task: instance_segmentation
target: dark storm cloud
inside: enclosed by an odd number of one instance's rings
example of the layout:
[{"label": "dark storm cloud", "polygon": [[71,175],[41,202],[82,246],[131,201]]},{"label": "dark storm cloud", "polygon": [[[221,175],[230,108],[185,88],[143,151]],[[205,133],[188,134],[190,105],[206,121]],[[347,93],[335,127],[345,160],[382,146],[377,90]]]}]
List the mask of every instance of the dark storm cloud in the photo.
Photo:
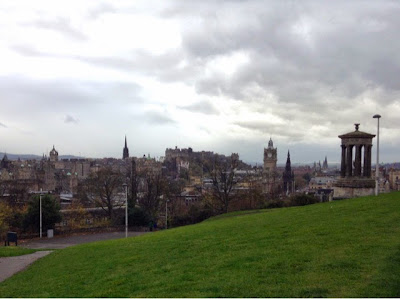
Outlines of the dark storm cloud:
[{"label": "dark storm cloud", "polygon": [[148,123],[152,125],[163,125],[172,124],[176,123],[176,121],[169,117],[166,111],[163,112],[152,110],[145,112],[143,116],[142,116],[144,120]]},{"label": "dark storm cloud", "polygon": [[39,29],[49,30],[54,31],[70,38],[80,41],[86,41],[88,37],[80,31],[73,27],[69,19],[65,17],[58,17],[53,19],[39,19],[35,21],[24,24],[27,26],[33,26]]},{"label": "dark storm cloud", "polygon": [[211,103],[210,102],[205,100],[206,101],[200,101],[191,105],[185,106],[181,106],[178,108],[182,109],[197,113],[201,113],[209,115],[219,115],[220,113],[216,107]]}]

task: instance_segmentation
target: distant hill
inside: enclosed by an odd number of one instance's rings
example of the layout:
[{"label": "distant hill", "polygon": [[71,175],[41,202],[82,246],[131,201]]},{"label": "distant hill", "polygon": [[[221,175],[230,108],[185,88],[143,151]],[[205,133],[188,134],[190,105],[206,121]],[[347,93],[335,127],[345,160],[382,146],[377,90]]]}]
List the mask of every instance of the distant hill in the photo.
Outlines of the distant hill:
[{"label": "distant hill", "polygon": [[[30,154],[16,154],[6,153],[9,160],[19,160],[17,159],[24,160],[31,160],[35,159],[38,160],[42,159],[42,156]],[[58,157],[60,160],[63,159],[80,159],[84,157],[82,157],[71,155],[62,155]],[[5,153],[1,152],[0,153],[0,159],[2,159]]]}]

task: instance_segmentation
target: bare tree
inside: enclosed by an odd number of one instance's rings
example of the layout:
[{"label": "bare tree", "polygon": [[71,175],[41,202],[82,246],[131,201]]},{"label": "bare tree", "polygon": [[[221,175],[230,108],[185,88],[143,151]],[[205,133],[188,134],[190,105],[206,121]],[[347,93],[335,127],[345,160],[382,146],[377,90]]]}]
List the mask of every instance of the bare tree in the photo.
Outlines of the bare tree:
[{"label": "bare tree", "polygon": [[124,181],[123,177],[120,172],[112,170],[113,169],[109,167],[105,167],[96,172],[91,174],[86,180],[84,186],[84,190],[86,191],[87,199],[90,202],[101,208],[106,212],[109,219],[112,220],[114,217],[114,210],[122,206],[126,202],[123,200],[121,200],[119,194],[123,194],[122,185]]},{"label": "bare tree", "polygon": [[[237,183],[235,176],[235,171],[239,162],[233,154],[230,159],[221,159],[220,157],[216,157],[213,162],[211,169],[210,174],[212,181],[212,200],[217,211],[225,214],[228,210],[229,205],[235,198],[235,192],[234,187]],[[208,168],[210,166],[205,166]]]},{"label": "bare tree", "polygon": [[150,169],[145,171],[141,172],[140,176],[142,184],[141,185],[142,190],[141,195],[138,200],[139,204],[148,215],[152,221],[156,221],[160,207],[163,194],[166,188],[166,181],[160,172],[152,172]]}]

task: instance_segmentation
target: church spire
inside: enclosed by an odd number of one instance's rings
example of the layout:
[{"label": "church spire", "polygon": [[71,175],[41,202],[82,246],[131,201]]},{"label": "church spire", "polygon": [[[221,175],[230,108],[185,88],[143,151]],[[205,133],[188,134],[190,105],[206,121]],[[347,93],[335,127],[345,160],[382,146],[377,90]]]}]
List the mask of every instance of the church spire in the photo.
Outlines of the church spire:
[{"label": "church spire", "polygon": [[129,158],[129,150],[127,146],[127,139],[125,134],[125,145],[123,149],[123,159]]}]

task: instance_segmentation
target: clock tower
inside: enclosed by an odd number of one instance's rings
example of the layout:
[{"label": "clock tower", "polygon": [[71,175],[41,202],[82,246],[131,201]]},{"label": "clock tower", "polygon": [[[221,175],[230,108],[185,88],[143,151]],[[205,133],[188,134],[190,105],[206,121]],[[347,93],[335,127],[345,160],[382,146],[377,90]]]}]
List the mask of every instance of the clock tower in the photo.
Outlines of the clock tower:
[{"label": "clock tower", "polygon": [[277,148],[274,148],[272,139],[270,138],[267,148],[264,148],[264,156],[263,177],[263,184],[264,188],[263,188],[265,193],[273,193],[275,185],[276,174],[277,156]]}]

